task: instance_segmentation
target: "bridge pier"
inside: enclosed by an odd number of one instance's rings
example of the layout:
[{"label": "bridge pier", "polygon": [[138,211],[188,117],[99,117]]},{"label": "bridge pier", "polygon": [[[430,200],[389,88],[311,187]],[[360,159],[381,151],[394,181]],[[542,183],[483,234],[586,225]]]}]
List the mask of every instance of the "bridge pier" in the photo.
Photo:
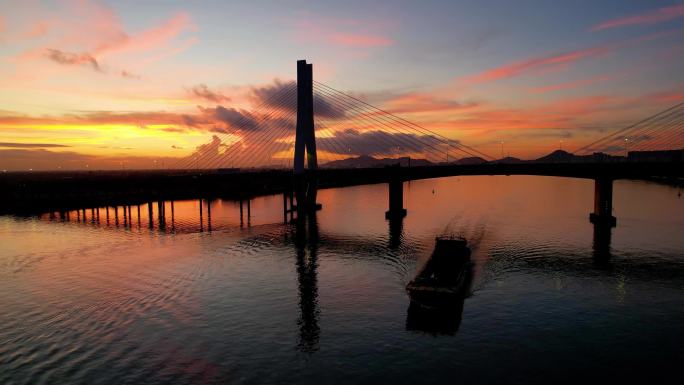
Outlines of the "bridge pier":
[{"label": "bridge pier", "polygon": [[240,223],[240,227],[243,227],[244,222],[243,215],[243,201],[241,198],[239,201],[239,209]]},{"label": "bridge pier", "polygon": [[[175,231],[175,219],[174,206],[174,202],[173,199],[170,203],[171,207],[171,221],[172,231]],[[139,211],[139,206],[138,208],[138,213]]]},{"label": "bridge pier", "polygon": [[202,201],[201,197],[198,201],[199,205],[199,216],[200,232],[204,232],[203,211],[202,205]]},{"label": "bridge pier", "polygon": [[595,178],[594,212],[589,215],[590,222],[596,224],[610,225],[612,227],[616,227],[616,219],[612,214],[613,179],[604,177]]},{"label": "bridge pier", "polygon": [[148,209],[148,221],[149,229],[153,229],[153,208],[152,203],[151,201],[147,203]]},{"label": "bridge pier", "polygon": [[211,220],[211,199],[207,199],[206,201],[207,205],[207,228],[210,233],[212,231]]},{"label": "bridge pier", "polygon": [[158,202],[158,218],[159,226],[158,226],[160,230],[164,230],[165,228],[165,205],[164,201],[160,200]]},{"label": "bridge pier", "polygon": [[399,172],[395,172],[390,178],[389,185],[389,210],[385,214],[385,219],[402,218],[407,215],[407,210],[403,206],[403,181],[399,175],[395,175]]},{"label": "bridge pier", "polygon": [[295,204],[294,193],[290,188],[283,193],[283,217],[284,223],[288,223],[288,219],[291,223],[294,219],[294,214],[297,210],[297,205]]}]

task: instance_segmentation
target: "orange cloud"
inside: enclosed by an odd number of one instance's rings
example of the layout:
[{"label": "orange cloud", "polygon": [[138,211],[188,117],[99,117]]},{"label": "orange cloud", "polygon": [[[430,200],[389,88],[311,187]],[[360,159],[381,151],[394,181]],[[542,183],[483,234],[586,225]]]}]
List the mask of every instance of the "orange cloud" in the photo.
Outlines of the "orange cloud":
[{"label": "orange cloud", "polygon": [[680,17],[684,17],[684,4],[680,4],[672,6],[665,7],[650,11],[642,14],[629,16],[606,21],[592,27],[590,31],[599,31],[612,28],[627,26],[647,24],[652,24],[664,22]]}]

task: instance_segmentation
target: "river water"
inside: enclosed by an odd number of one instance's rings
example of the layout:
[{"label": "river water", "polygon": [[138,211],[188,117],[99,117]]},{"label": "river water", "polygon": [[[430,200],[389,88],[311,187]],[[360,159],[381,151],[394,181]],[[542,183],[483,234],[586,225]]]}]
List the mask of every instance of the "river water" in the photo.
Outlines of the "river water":
[{"label": "river water", "polygon": [[[680,380],[684,337],[684,204],[678,188],[640,181],[615,181],[613,207],[618,223],[612,232],[595,228],[587,220],[593,204],[593,180],[523,176],[449,177],[406,183],[404,201],[409,215],[402,221],[389,223],[383,216],[388,204],[386,184],[318,191],[323,208],[304,228],[283,222],[282,196],[261,197],[244,204],[241,222],[239,203],[228,201],[179,201],[165,204],[165,222],[160,226],[156,203],[150,223],[147,205],[131,207],[94,211],[49,214],[28,218],[0,216],[0,384],[11,384],[382,383],[548,383],[607,382],[676,383]],[[473,251],[469,285],[462,299],[449,314],[417,314],[410,311],[405,287],[429,256],[439,234],[465,235]]]}]

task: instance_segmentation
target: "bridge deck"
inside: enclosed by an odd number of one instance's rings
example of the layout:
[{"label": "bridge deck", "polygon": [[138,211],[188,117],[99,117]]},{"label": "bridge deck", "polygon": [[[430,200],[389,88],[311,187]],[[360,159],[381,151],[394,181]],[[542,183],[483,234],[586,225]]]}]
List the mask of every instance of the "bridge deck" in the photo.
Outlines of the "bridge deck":
[{"label": "bridge deck", "polygon": [[[156,170],[150,171],[39,172],[23,173],[5,173],[0,176],[0,213],[37,213],[51,210],[111,205],[136,204],[153,201],[204,198],[217,198],[238,199],[285,192],[292,189],[292,174],[290,170],[232,171],[210,170],[195,171],[181,170]],[[684,177],[684,162],[646,162],[634,163],[625,162],[621,163],[562,163],[546,164],[530,163],[508,164],[452,165],[391,168],[338,169],[318,169],[319,188],[327,188],[382,183],[398,177],[404,181],[464,175],[531,175],[581,178],[646,179],[655,177],[678,178]]]}]

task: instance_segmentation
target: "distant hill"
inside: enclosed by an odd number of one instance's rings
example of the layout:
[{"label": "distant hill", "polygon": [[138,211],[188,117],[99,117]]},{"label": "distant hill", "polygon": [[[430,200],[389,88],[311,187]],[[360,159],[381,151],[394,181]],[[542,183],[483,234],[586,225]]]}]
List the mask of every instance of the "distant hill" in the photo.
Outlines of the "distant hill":
[{"label": "distant hill", "polygon": [[518,158],[508,156],[491,162],[494,163],[504,163],[508,164],[519,163],[527,162],[526,161]]},{"label": "distant hill", "polygon": [[621,156],[615,156],[603,153],[596,153],[588,155],[577,155],[561,150],[556,150],[549,154],[535,160],[529,161],[536,163],[565,163],[572,162],[576,163],[581,162],[618,162],[624,160],[625,158]]},{"label": "distant hill", "polygon": [[[606,154],[596,154],[580,156],[561,150],[555,150],[549,154],[534,160],[525,160],[509,156],[498,160],[488,161],[480,157],[466,157],[448,163],[451,165],[477,165],[489,163],[502,163],[507,164],[530,163],[549,163],[606,162],[622,161],[625,157],[613,156]],[[434,163],[424,159],[415,159],[407,157],[395,158],[376,158],[366,155],[339,160],[329,162],[321,165],[322,168],[373,168],[399,164],[403,167],[416,166],[423,166],[434,165]],[[447,163],[438,163],[445,166]]]},{"label": "distant hill", "polygon": [[533,160],[533,162],[540,163],[563,163],[577,161],[581,159],[582,157],[577,156],[568,152],[561,150],[556,150],[551,153],[547,155],[537,159]]},{"label": "distant hill", "polygon": [[358,157],[343,159],[341,160],[331,161],[321,165],[322,168],[373,168],[399,164],[403,167],[416,166],[423,166],[432,165],[432,163],[424,159],[413,159],[408,157],[394,158],[375,158],[371,156],[362,155]]},{"label": "distant hill", "polygon": [[454,162],[452,162],[452,164],[465,165],[475,165],[487,163],[488,162],[484,159],[480,157],[466,157],[458,160]]}]

